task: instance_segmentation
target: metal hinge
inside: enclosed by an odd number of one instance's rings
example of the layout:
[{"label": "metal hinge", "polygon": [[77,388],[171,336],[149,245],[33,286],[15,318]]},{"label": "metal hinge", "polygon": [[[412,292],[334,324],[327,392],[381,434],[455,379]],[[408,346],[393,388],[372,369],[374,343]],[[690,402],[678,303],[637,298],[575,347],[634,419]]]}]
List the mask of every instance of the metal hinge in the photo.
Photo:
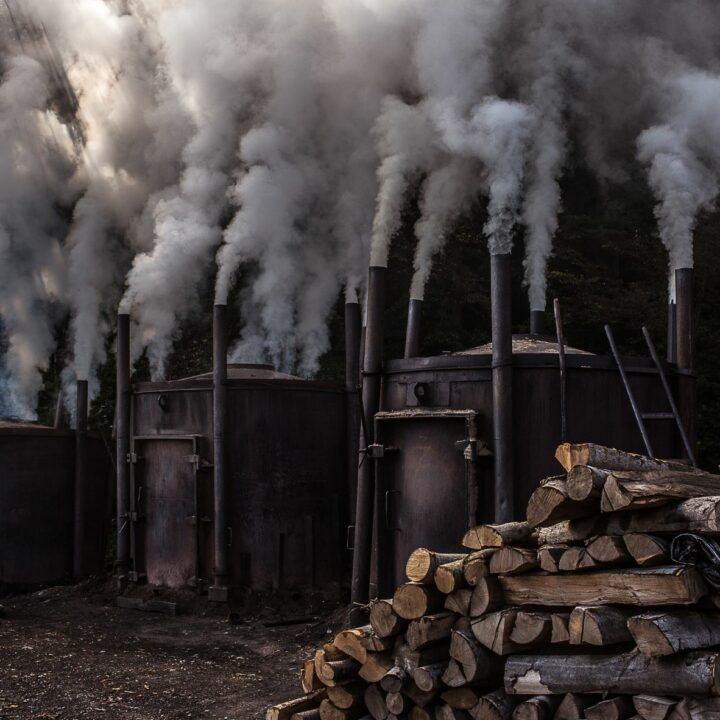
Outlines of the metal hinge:
[{"label": "metal hinge", "polygon": [[381,444],[372,444],[367,447],[366,451],[368,456],[373,459],[380,459],[384,458],[387,453],[396,452],[398,448],[390,446],[386,446]]}]

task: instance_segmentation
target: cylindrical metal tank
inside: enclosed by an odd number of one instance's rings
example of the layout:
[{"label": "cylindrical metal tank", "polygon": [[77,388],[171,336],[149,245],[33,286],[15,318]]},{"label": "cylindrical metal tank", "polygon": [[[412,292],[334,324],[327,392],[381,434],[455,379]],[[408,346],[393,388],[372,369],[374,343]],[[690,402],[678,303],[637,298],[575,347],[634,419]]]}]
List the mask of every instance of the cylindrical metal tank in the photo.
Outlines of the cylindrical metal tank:
[{"label": "cylindrical metal tank", "polygon": [[[73,559],[76,437],[74,432],[31,424],[0,422],[0,576],[0,589],[23,589],[64,582],[73,578]],[[86,446],[83,504],[83,531],[82,554],[75,558],[86,574],[102,571],[110,518],[111,458],[108,445],[97,435],[89,432],[85,438]]]},{"label": "cylindrical metal tank", "polygon": [[[261,590],[320,586],[342,578],[348,501],[347,488],[345,389],[341,386],[305,380],[273,371],[269,366],[228,365],[225,444],[229,586]],[[213,376],[208,374],[181,380],[135,384],[132,395],[130,514],[132,579],[160,586],[205,588],[212,582],[214,522],[213,497]]]},{"label": "cylindrical metal tank", "polygon": [[[377,492],[384,510],[375,520],[386,528],[391,547],[378,549],[379,575],[396,584],[402,581],[405,559],[418,545],[446,551],[458,550],[463,533],[471,524],[493,521],[493,439],[492,346],[487,345],[463,352],[435,357],[391,360],[384,365],[382,411],[376,416],[377,470]],[[512,347],[512,436],[513,496],[516,519],[522,516],[530,494],[541,479],[561,471],[553,456],[561,437],[561,413],[558,345],[536,336],[514,336]],[[641,453],[644,446],[613,359],[566,347],[567,432],[569,442],[593,442]],[[624,359],[639,405],[647,412],[667,412],[666,400],[650,359]],[[656,453],[662,457],[679,457],[683,455],[673,422],[657,422],[648,427]],[[677,377],[673,371],[669,378],[676,389]],[[393,566],[383,571],[383,560]],[[390,588],[379,587],[380,594]]]}]

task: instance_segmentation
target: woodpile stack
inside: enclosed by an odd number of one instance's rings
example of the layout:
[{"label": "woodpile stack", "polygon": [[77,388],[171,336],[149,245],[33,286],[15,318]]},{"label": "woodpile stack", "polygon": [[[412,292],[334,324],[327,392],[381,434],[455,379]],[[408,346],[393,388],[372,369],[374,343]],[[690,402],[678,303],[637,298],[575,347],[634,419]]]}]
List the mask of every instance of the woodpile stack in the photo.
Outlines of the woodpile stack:
[{"label": "woodpile stack", "polygon": [[305,663],[301,674],[303,698],[268,709],[267,720],[395,720],[577,720],[720,720],[720,612],[716,609],[714,591],[697,567],[672,564],[669,544],[680,532],[720,537],[720,478],[677,463],[657,461],[594,445],[562,445],[555,454],[566,473],[543,481],[529,500],[526,521],[472,528],[462,540],[468,553],[446,554],[418,548],[407,561],[408,582],[397,589],[393,598],[373,601],[368,626],[342,631]]}]

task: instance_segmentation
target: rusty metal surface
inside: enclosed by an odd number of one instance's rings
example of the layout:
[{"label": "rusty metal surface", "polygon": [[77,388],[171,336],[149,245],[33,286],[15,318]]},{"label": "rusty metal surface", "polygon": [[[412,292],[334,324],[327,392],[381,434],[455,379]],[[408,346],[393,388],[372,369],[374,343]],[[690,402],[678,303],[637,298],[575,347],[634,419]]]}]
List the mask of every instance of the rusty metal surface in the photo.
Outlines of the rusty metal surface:
[{"label": "rusty metal surface", "polygon": [[[0,588],[28,588],[56,583],[71,579],[73,570],[75,455],[75,434],[70,431],[24,427],[6,428],[0,430]],[[84,490],[84,533],[81,562],[87,573],[97,572],[102,568],[109,524],[110,459],[106,445],[98,435],[87,434],[87,469]]]}]

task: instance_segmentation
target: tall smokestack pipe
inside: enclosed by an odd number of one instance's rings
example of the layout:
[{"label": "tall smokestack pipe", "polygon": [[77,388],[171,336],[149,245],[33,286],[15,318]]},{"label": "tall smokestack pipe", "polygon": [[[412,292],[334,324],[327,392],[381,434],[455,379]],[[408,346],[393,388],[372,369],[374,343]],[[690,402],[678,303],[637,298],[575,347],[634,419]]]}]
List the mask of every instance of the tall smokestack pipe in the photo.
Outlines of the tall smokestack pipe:
[{"label": "tall smokestack pipe", "polygon": [[226,602],[228,598],[227,584],[228,580],[228,544],[226,450],[225,438],[226,432],[227,380],[227,305],[215,304],[213,314],[213,427],[214,449],[214,560],[215,564],[213,585],[209,590],[209,599],[218,602]]},{"label": "tall smokestack pipe", "polygon": [[677,305],[675,299],[670,299],[668,303],[667,343],[667,362],[673,364],[677,363]]},{"label": "tall smokestack pipe", "polygon": [[130,450],[130,337],[129,333],[130,315],[122,313],[118,315],[117,336],[116,385],[116,442],[117,540],[116,561],[118,578],[122,581],[127,575],[130,565],[130,526],[129,522],[130,496],[130,478],[128,458]]},{"label": "tall smokestack pipe", "polygon": [[493,354],[492,363],[494,445],[494,477],[495,523],[501,523],[513,520],[514,506],[512,452],[512,339],[511,316],[511,254],[493,254],[491,258],[491,301]]},{"label": "tall smokestack pipe", "polygon": [[696,409],[696,391],[694,379],[692,375],[695,369],[695,347],[693,312],[693,282],[694,270],[689,268],[675,270],[676,300],[676,343],[677,367],[682,373],[679,377],[679,411],[691,445],[694,450],[696,442],[695,431]]},{"label": "tall smokestack pipe", "polygon": [[85,527],[86,507],[87,471],[87,442],[88,396],[88,380],[78,380],[76,386],[76,415],[75,446],[74,506],[73,570],[73,574],[76,580],[82,578],[84,574],[83,554],[86,534]]},{"label": "tall smokestack pipe", "polygon": [[404,355],[405,359],[410,358],[418,357],[420,353],[420,341],[421,319],[423,301],[419,299],[411,298],[409,302]]},{"label": "tall smokestack pipe", "polygon": [[531,310],[530,315],[530,334],[534,336],[541,336],[544,332],[544,311],[540,310]]},{"label": "tall smokestack pipe", "polygon": [[358,301],[348,301],[345,305],[345,380],[346,402],[346,419],[348,462],[347,466],[349,494],[348,501],[350,522],[354,525],[357,493],[358,461],[360,422],[359,424],[359,405],[358,388],[360,380],[360,368],[361,360],[360,353],[362,325],[361,306]]},{"label": "tall smokestack pipe", "polygon": [[[366,448],[374,442],[374,426],[373,419],[379,408],[380,398],[382,358],[384,347],[384,318],[386,267],[371,266],[369,270],[366,329],[363,365],[362,400],[362,412],[366,421],[367,436],[364,432],[361,441],[361,446]],[[375,497],[375,485],[374,464],[367,454],[359,466],[358,477],[351,597],[353,604],[364,605],[368,602],[373,536],[373,509]]]}]

